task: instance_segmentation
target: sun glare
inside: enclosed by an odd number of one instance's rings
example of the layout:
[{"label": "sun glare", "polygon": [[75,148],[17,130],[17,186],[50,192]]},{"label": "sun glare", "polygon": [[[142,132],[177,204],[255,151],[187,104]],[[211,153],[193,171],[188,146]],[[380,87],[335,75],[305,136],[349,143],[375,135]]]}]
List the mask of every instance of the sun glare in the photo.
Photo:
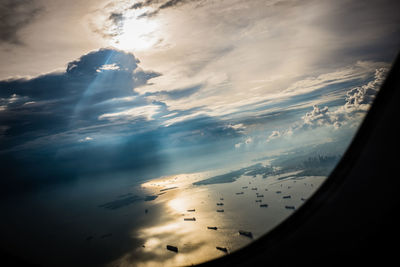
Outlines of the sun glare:
[{"label": "sun glare", "polygon": [[157,43],[158,39],[155,32],[158,27],[158,23],[152,19],[151,21],[143,18],[139,19],[135,18],[127,18],[124,22],[123,28],[121,34],[115,37],[114,41],[114,45],[118,48],[123,50],[136,51],[145,50],[150,48]]}]

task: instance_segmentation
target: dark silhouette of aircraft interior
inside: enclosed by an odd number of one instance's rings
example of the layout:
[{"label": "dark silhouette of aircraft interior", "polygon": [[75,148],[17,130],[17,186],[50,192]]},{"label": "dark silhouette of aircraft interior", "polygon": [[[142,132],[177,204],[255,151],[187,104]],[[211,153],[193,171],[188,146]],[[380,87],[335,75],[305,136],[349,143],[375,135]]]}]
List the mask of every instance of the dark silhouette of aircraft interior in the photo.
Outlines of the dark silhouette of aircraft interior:
[{"label": "dark silhouette of aircraft interior", "polygon": [[[315,266],[342,266],[368,264],[383,266],[395,264],[397,260],[400,221],[398,217],[400,197],[399,176],[400,159],[399,155],[400,91],[400,57],[397,57],[373,104],[348,149],[332,173],[311,198],[294,213],[274,229],[262,237],[240,250],[221,258],[201,264],[200,266]],[[0,266],[33,266],[21,261],[18,257],[0,253]]]},{"label": "dark silhouette of aircraft interior", "polygon": [[361,264],[370,264],[374,266],[388,266],[398,262],[399,219],[400,203],[399,171],[400,161],[399,153],[400,95],[400,57],[398,56],[393,65],[372,106],[347,150],[336,167],[326,181],[306,203],[295,213],[267,234],[244,248],[228,256],[202,264],[201,266],[322,266],[361,266]]}]

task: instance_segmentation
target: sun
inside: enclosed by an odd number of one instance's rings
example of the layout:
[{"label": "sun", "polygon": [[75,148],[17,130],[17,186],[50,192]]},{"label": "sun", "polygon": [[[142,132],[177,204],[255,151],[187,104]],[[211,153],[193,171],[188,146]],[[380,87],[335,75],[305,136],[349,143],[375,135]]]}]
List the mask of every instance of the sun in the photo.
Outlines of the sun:
[{"label": "sun", "polygon": [[113,39],[113,45],[118,48],[122,50],[135,51],[139,51],[146,50],[154,46],[158,41],[156,32],[160,25],[154,20],[149,20],[145,18],[138,18],[132,17],[124,20],[121,33]]}]

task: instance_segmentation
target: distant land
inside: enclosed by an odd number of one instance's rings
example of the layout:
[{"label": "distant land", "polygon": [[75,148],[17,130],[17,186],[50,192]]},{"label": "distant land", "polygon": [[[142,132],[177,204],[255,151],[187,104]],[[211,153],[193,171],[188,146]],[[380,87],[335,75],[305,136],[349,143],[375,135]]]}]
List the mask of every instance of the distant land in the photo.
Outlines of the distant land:
[{"label": "distant land", "polygon": [[272,173],[273,169],[267,166],[264,166],[260,163],[244,168],[243,168],[220,175],[216,176],[200,181],[193,183],[193,185],[206,185],[211,184],[230,183],[236,181],[240,176],[244,175],[251,176],[255,176],[256,174],[265,173]]},{"label": "distant land", "polygon": [[316,156],[310,156],[305,159],[304,155],[296,157],[296,156],[289,157],[282,161],[272,161],[272,163],[277,165],[263,165],[260,163],[243,168],[220,175],[214,176],[210,178],[193,183],[193,185],[203,185],[227,183],[231,183],[235,181],[243,175],[256,177],[254,176],[261,175],[266,178],[270,175],[278,175],[289,172],[298,171],[298,172],[292,175],[297,177],[308,176],[328,176],[339,160],[341,156],[324,156],[320,155]]}]

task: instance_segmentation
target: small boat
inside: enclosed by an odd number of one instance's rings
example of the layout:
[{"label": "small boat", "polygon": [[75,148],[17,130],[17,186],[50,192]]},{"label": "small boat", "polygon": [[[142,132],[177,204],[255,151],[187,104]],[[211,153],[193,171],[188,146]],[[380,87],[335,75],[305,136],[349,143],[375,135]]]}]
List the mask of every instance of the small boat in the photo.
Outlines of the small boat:
[{"label": "small boat", "polygon": [[216,227],[212,227],[208,226],[207,229],[215,230],[219,229]]},{"label": "small boat", "polygon": [[255,200],[255,202],[262,202],[262,200]]},{"label": "small boat", "polygon": [[253,238],[252,233],[248,231],[239,230],[239,234],[242,235],[246,236],[250,238]]},{"label": "small boat", "polygon": [[265,191],[268,191],[268,189],[265,189]]},{"label": "small boat", "polygon": [[261,204],[260,207],[268,207],[268,204]]},{"label": "small boat", "polygon": [[280,194],[282,192],[280,191],[276,191],[277,194]]},{"label": "small boat", "polygon": [[240,192],[236,193],[236,195],[241,195],[245,193],[243,192]]},{"label": "small boat", "polygon": [[246,186],[242,187],[242,189],[247,189],[248,187],[249,186]]},{"label": "small boat", "polygon": [[221,203],[217,203],[217,206],[223,206],[225,204]]},{"label": "small boat", "polygon": [[305,198],[301,198],[302,201],[305,201],[307,199]]},{"label": "small boat", "polygon": [[253,190],[257,190],[257,188],[255,186],[254,188],[250,188]]},{"label": "small boat", "polygon": [[283,196],[283,199],[288,199],[292,197],[289,195],[285,196]]},{"label": "small boat", "polygon": [[223,247],[218,247],[217,245],[216,249],[220,250],[226,253],[228,252],[227,248]]},{"label": "small boat", "polygon": [[167,249],[176,253],[178,253],[178,248],[176,246],[168,245],[166,247]]},{"label": "small boat", "polygon": [[190,209],[188,210],[186,211],[188,212],[195,212],[195,209]]},{"label": "small boat", "polygon": [[184,221],[196,221],[195,217],[191,218],[184,218]]},{"label": "small boat", "polygon": [[257,195],[257,197],[265,197],[262,195]]},{"label": "small boat", "polygon": [[219,210],[215,210],[218,212],[224,212],[224,209],[217,209]]},{"label": "small boat", "polygon": [[223,199],[225,198],[220,198],[221,201],[225,200]]},{"label": "small boat", "polygon": [[286,209],[290,209],[294,210],[295,208],[295,206],[290,206],[286,205],[285,207]]}]

